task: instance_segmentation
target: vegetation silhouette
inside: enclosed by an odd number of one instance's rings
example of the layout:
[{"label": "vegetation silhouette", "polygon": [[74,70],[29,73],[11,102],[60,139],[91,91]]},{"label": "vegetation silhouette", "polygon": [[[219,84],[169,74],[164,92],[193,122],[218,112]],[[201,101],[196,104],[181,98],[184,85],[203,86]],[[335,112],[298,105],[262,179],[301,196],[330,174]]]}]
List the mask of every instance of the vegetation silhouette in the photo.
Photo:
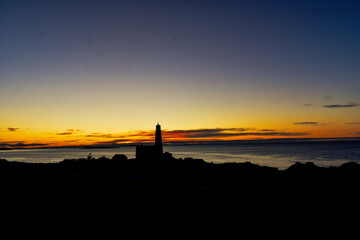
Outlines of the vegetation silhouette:
[{"label": "vegetation silhouette", "polygon": [[211,216],[226,218],[233,216],[248,221],[287,221],[291,219],[295,221],[326,221],[348,217],[359,213],[359,190],[360,165],[354,162],[346,163],[338,167],[321,168],[311,163],[296,163],[285,170],[248,163],[224,163],[220,164],[208,163],[201,159],[176,159],[169,153],[165,152],[162,159],[128,159],[124,154],[116,154],[111,159],[104,157],[96,159],[90,154],[86,159],[66,159],[57,163],[28,163],[0,160],[0,179],[2,183],[2,193],[10,204],[25,200],[40,209],[51,203],[66,211],[84,211],[89,208],[93,214],[100,214],[103,210],[128,216],[162,214],[168,217],[192,215],[194,219],[205,221]]}]

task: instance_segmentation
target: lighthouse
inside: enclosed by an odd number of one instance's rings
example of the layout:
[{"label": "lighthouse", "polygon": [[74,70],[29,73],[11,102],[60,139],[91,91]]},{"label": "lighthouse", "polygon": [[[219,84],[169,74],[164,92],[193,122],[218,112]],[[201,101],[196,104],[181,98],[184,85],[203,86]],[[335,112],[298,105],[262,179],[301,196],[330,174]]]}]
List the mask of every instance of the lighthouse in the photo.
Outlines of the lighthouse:
[{"label": "lighthouse", "polygon": [[156,126],[155,137],[155,145],[140,145],[136,146],[136,158],[141,160],[154,161],[158,161],[162,159],[163,157],[162,137],[161,132],[161,127],[158,122]]},{"label": "lighthouse", "polygon": [[158,122],[158,124],[156,126],[155,141],[155,146],[162,155],[163,153],[162,140],[161,131],[161,127]]}]

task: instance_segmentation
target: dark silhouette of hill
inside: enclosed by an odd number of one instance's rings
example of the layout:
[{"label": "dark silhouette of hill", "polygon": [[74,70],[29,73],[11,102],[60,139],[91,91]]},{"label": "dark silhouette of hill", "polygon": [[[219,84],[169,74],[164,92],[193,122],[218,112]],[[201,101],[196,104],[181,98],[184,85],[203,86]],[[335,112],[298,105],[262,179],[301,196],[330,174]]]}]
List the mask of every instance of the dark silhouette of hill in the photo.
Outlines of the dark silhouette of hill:
[{"label": "dark silhouette of hill", "polygon": [[90,219],[106,219],[110,216],[119,217],[124,221],[138,221],[152,223],[154,215],[161,220],[161,224],[166,224],[186,218],[191,223],[199,222],[209,224],[220,221],[230,226],[233,222],[262,223],[310,223],[342,221],[349,221],[359,214],[359,191],[360,165],[352,162],[336,167],[322,168],[310,163],[297,163],[284,170],[248,163],[228,163],[218,164],[208,163],[200,159],[174,159],[170,153],[164,153],[162,160],[148,159],[127,159],[126,155],[118,154],[111,159],[103,157],[95,159],[90,155],[83,159],[67,159],[57,163],[28,163],[0,160],[0,178],[2,189],[1,203],[10,213],[19,212],[27,216],[40,215],[46,218],[59,218],[76,215],[83,221]]}]

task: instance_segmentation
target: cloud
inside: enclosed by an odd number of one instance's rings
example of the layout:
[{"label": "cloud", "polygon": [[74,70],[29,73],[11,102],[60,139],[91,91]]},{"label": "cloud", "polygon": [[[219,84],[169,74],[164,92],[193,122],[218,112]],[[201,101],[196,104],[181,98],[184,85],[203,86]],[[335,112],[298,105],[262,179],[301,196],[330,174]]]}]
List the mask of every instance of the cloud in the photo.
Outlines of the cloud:
[{"label": "cloud", "polygon": [[71,135],[75,133],[75,132],[82,131],[79,129],[69,129],[64,132],[56,133],[56,135]]},{"label": "cloud", "polygon": [[71,139],[73,140],[67,140],[63,142],[71,143],[80,141],[80,139]]},{"label": "cloud", "polygon": [[182,130],[162,131],[164,132],[164,136],[173,137],[196,138],[200,138],[217,137],[231,136],[235,136],[242,132],[244,132],[250,130],[249,128],[215,128],[213,129],[196,129],[186,130]]},{"label": "cloud", "polygon": [[314,105],[312,104],[304,104],[301,106],[304,106],[309,107]]},{"label": "cloud", "polygon": [[272,132],[276,130],[272,129],[262,129],[259,131],[266,132]]},{"label": "cloud", "polygon": [[248,133],[244,133],[237,136],[305,136],[311,134],[307,132],[262,132],[250,132]]},{"label": "cloud", "polygon": [[71,135],[74,133],[72,132],[64,132],[60,133],[56,133],[56,135]]},{"label": "cloud", "polygon": [[320,123],[316,122],[312,122],[308,121],[309,122],[295,122],[292,124],[299,125],[317,125]]},{"label": "cloud", "polygon": [[92,134],[85,135],[82,137],[91,138],[124,138],[128,136],[117,134],[112,134],[96,133],[90,133]]},{"label": "cloud", "polygon": [[0,142],[0,147],[9,147],[16,148],[33,147],[40,147],[47,146],[47,144],[37,143],[25,143],[22,141],[11,141],[7,142]]},{"label": "cloud", "polygon": [[92,137],[97,138],[114,138],[114,135],[112,134],[106,134],[96,133],[92,133],[94,134],[90,134],[83,136],[85,137],[94,138]]},{"label": "cloud", "polygon": [[164,131],[164,137],[173,138],[213,138],[230,137],[253,136],[299,136],[310,135],[306,132],[290,132],[276,131],[272,129],[263,129],[258,132],[248,130],[256,130],[251,128],[216,128],[214,129],[204,129],[182,130]]},{"label": "cloud", "polygon": [[82,130],[79,129],[69,129],[65,131],[72,132],[77,132]]},{"label": "cloud", "polygon": [[14,132],[19,130],[21,128],[13,128],[9,127],[8,130],[9,131]]},{"label": "cloud", "polygon": [[113,139],[115,140],[107,141],[99,141],[92,144],[93,145],[115,145],[123,143],[134,142],[132,139]]},{"label": "cloud", "polygon": [[350,102],[346,104],[339,104],[327,105],[323,105],[324,108],[344,108],[355,107],[360,106],[360,105],[355,103]]},{"label": "cloud", "polygon": [[354,125],[360,124],[360,122],[349,122],[345,124]]}]

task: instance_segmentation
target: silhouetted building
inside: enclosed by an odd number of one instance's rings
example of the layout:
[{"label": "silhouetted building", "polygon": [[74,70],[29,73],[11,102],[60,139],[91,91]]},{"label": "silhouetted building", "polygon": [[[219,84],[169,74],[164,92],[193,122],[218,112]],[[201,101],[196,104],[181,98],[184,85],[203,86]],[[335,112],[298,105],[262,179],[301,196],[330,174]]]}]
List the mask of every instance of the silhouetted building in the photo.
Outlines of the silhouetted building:
[{"label": "silhouetted building", "polygon": [[161,155],[163,152],[162,142],[161,129],[161,125],[160,127],[159,122],[156,126],[155,141],[155,146],[159,148],[161,151]]},{"label": "silhouetted building", "polygon": [[162,141],[161,132],[161,127],[158,123],[156,126],[155,139],[155,144],[154,146],[150,145],[141,145],[136,147],[136,158],[139,159],[145,159],[158,160],[162,159],[163,153]]}]

